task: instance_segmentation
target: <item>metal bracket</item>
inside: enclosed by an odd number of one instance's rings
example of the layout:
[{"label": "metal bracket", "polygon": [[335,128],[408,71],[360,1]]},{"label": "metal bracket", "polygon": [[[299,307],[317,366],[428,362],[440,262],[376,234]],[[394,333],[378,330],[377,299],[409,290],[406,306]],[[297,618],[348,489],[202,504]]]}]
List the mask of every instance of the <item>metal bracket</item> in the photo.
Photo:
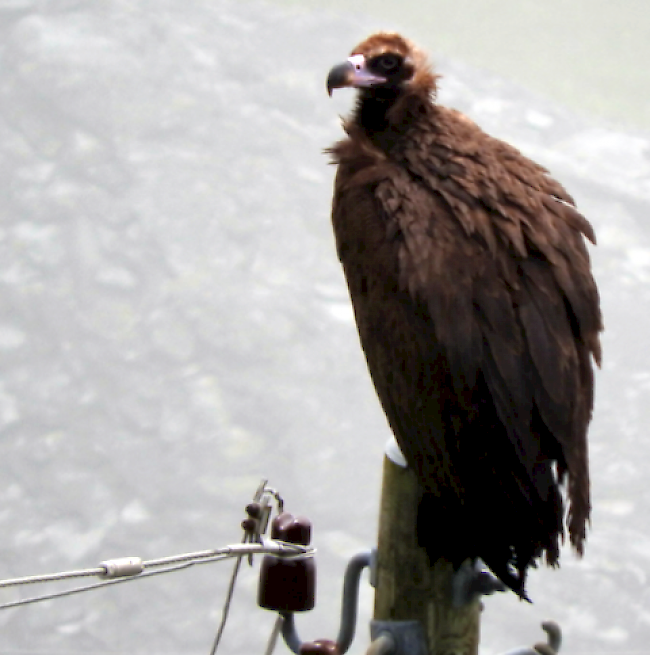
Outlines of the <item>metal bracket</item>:
[{"label": "metal bracket", "polygon": [[368,650],[368,655],[428,655],[426,635],[423,627],[419,621],[382,621],[372,620],[370,626],[372,644]]},{"label": "metal bracket", "polygon": [[[373,587],[376,582],[376,549],[360,552],[349,561],[344,575],[340,627],[336,642],[327,641],[305,643],[299,638],[294,619],[294,613],[282,611],[282,636],[288,648],[297,655],[303,652],[345,654],[351,645],[356,630],[357,612],[360,579],[364,568],[370,567],[370,582]],[[381,621],[373,620],[370,625],[371,643],[366,655],[428,655],[426,635],[423,627],[419,621]],[[478,596],[503,590],[503,584],[482,567],[480,562],[472,565],[463,566],[456,574],[458,579],[454,580],[453,603],[457,606],[470,602]],[[562,638],[559,625],[551,620],[541,624],[547,635],[548,643],[538,643],[532,647],[522,647],[511,650],[502,655],[557,655],[560,649]]]},{"label": "metal bracket", "polygon": [[[364,551],[354,556],[349,562],[344,575],[340,627],[338,637],[336,641],[340,654],[343,655],[349,649],[355,634],[357,618],[357,612],[360,578],[364,568],[370,565],[372,560],[372,551]],[[303,644],[297,632],[294,619],[294,613],[281,613],[283,617],[282,634],[285,643],[292,652],[298,655]]]}]

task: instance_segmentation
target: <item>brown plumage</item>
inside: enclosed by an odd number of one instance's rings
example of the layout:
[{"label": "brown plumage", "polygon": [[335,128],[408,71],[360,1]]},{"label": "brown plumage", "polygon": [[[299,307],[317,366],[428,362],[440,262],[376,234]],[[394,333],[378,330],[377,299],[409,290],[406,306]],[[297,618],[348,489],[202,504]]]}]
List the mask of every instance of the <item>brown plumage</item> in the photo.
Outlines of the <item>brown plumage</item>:
[{"label": "brown plumage", "polygon": [[[468,557],[481,557],[499,578],[523,597],[526,568],[542,555],[550,566],[557,564],[565,520],[571,543],[581,555],[590,513],[587,432],[593,404],[593,361],[600,362],[599,332],[602,328],[598,297],[583,236],[595,243],[592,227],[575,208],[572,196],[541,167],[511,146],[488,135],[461,113],[435,104],[436,78],[421,50],[395,33],[378,33],[356,46],[347,62],[331,69],[327,90],[348,85],[360,89],[356,109],[343,126],[348,136],[330,150],[337,169],[332,217],[338,252],[346,276],[361,342],[375,388],[398,443],[423,488],[418,535],[432,558],[445,557],[458,565]],[[561,488],[566,486],[567,508],[563,504]],[[444,526],[433,535],[428,526]]]}]

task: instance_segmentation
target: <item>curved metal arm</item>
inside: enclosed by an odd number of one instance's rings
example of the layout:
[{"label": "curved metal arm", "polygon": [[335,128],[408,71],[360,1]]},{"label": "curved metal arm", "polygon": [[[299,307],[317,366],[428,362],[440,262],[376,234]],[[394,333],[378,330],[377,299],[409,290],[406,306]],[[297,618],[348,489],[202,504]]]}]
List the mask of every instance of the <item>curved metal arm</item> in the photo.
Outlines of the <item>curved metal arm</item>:
[{"label": "curved metal arm", "polygon": [[[364,568],[371,565],[372,557],[372,551],[368,550],[357,554],[349,561],[344,575],[340,627],[338,637],[336,642],[342,655],[348,650],[353,640],[356,628],[359,588],[360,578]],[[281,613],[283,617],[282,636],[288,648],[297,655],[303,642],[299,637],[296,628],[293,613]]]},{"label": "curved metal arm", "polygon": [[553,621],[546,621],[541,624],[542,628],[547,634],[548,643],[538,643],[531,647],[520,647],[506,652],[504,655],[557,655],[560,649],[562,641],[561,629],[558,624]]},{"label": "curved metal arm", "polygon": [[394,640],[389,634],[381,634],[378,638],[374,639],[367,650],[365,655],[392,655],[395,651],[396,648]]}]

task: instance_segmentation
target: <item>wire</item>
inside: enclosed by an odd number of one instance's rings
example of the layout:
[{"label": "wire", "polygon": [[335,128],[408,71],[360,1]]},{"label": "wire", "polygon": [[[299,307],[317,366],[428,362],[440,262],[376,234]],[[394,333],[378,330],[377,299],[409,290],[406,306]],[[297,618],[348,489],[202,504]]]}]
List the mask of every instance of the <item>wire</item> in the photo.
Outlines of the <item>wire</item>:
[{"label": "wire", "polygon": [[277,643],[278,638],[281,632],[284,618],[280,613],[275,622],[266,648],[265,655],[272,655],[273,652]]},{"label": "wire", "polygon": [[0,610],[31,604],[42,601],[56,599],[73,595],[83,592],[112,585],[150,577],[187,568],[198,562],[189,562],[177,566],[150,572],[144,573],[137,578],[120,578],[107,581],[70,589],[59,592],[37,596],[6,603],[0,605]]},{"label": "wire", "polygon": [[230,607],[234,592],[235,585],[241,564],[243,556],[239,556],[236,562],[232,573],[226,598],[222,612],[222,618],[211,650],[210,655],[215,655],[223,634],[228,616]]},{"label": "wire", "polygon": [[[116,584],[186,569],[194,565],[214,562],[237,557],[239,561],[244,555],[261,554],[271,554],[283,557],[294,558],[312,557],[315,549],[278,541],[267,540],[262,543],[246,543],[231,545],[223,548],[190,553],[141,562],[141,570],[134,573],[134,567],[123,567],[131,571],[123,574],[119,564],[128,561],[132,563],[139,558],[124,558],[103,562],[101,566],[96,568],[11,579],[0,581],[0,588],[56,581],[91,576],[108,577],[106,571],[113,570],[112,579],[63,591],[0,604],[0,610],[63,597]],[[158,570],[149,571],[145,569],[163,567]]]}]

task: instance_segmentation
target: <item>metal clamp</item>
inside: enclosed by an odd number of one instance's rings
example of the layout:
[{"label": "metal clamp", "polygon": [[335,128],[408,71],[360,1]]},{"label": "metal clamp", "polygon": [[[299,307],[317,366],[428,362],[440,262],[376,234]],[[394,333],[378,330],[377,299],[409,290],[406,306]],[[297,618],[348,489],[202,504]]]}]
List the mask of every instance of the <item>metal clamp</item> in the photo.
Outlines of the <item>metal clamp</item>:
[{"label": "metal clamp", "polygon": [[138,557],[121,557],[100,562],[99,566],[105,569],[104,574],[100,577],[107,578],[113,578],[133,576],[140,574],[144,571],[144,567],[142,559]]}]

